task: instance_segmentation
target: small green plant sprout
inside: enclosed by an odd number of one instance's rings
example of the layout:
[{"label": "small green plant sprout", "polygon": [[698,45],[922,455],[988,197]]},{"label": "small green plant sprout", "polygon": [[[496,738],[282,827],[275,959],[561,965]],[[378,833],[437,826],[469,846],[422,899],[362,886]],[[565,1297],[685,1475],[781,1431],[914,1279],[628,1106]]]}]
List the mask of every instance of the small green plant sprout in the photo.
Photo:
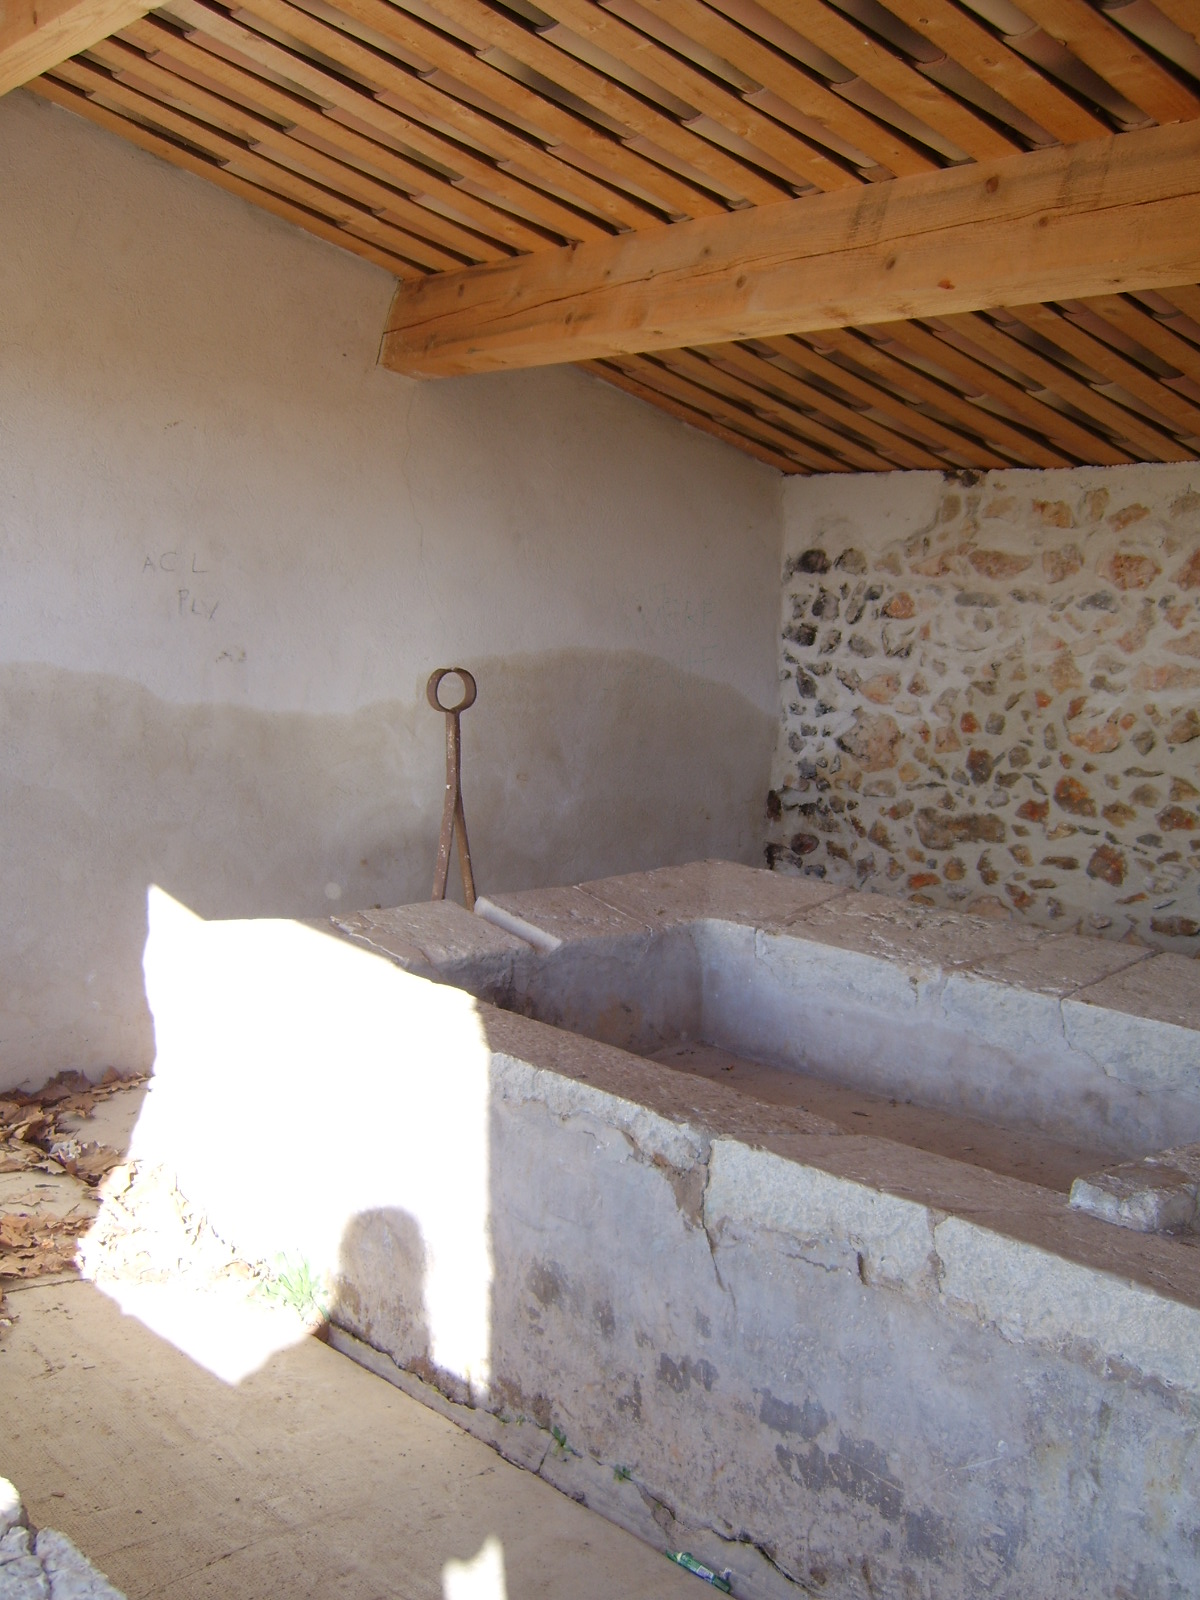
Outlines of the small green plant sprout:
[{"label": "small green plant sprout", "polygon": [[627,1482],[632,1480],[632,1474],[629,1468],[621,1465],[616,1465],[614,1468],[614,1479],[618,1482]]},{"label": "small green plant sprout", "polygon": [[559,1425],[553,1424],[550,1430],[557,1451],[564,1456],[571,1455],[578,1456],[579,1452],[569,1446],[565,1433]]},{"label": "small green plant sprout", "polygon": [[266,1270],[261,1291],[268,1298],[290,1307],[308,1324],[317,1325],[328,1321],[330,1306],[329,1286],[324,1276],[314,1270],[310,1263],[304,1257],[292,1258],[282,1253],[276,1256],[273,1266]]}]

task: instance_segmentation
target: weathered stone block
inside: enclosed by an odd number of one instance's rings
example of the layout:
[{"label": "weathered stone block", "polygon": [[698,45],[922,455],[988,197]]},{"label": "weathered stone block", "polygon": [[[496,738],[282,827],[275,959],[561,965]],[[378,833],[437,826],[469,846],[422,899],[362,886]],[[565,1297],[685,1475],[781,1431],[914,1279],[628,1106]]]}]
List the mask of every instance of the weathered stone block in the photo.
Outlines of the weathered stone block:
[{"label": "weathered stone block", "polygon": [[731,1224],[744,1229],[765,1229],[789,1237],[798,1253],[819,1255],[827,1268],[835,1264],[871,1283],[891,1284],[919,1294],[934,1286],[932,1259],[932,1218],[926,1207],[813,1167],[802,1166],[766,1151],[754,1151],[735,1141],[713,1141],[704,1200],[704,1226],[715,1235]]},{"label": "weathered stone block", "polygon": [[428,976],[438,973],[450,978],[461,964],[469,964],[479,985],[495,992],[504,986],[514,957],[528,948],[522,941],[467,912],[452,901],[422,903],[385,910],[358,911],[329,919],[332,928],[382,953],[409,970]]},{"label": "weathered stone block", "polygon": [[0,1540],[0,1591],[6,1600],[49,1600],[50,1594],[49,1582],[41,1563],[33,1552],[28,1528],[14,1525]]},{"label": "weathered stone block", "polygon": [[843,895],[844,887],[787,876],[775,877],[768,887],[761,871],[728,862],[703,862],[590,882],[579,886],[603,903],[656,929],[672,922],[690,922],[709,916],[750,927],[783,926],[813,907]]},{"label": "weathered stone block", "polygon": [[1180,956],[1160,954],[1104,979],[1063,1002],[1064,1023],[1069,1043],[1093,1057],[1108,1073],[1136,1086],[1152,1089],[1174,1084],[1200,1099],[1200,991],[1195,964]]},{"label": "weathered stone block", "polygon": [[1183,1175],[1167,1168],[1149,1172],[1134,1163],[1075,1179],[1070,1192],[1070,1205],[1107,1222],[1141,1232],[1175,1232],[1193,1230],[1197,1214],[1197,1186]]},{"label": "weathered stone block", "polygon": [[36,1536],[35,1552],[47,1576],[51,1600],[125,1600],[120,1593],[74,1546],[63,1534],[43,1528]]},{"label": "weathered stone block", "polygon": [[1025,991],[1064,997],[1148,958],[1151,953],[1146,947],[1119,944],[1071,935],[1050,935],[1040,941],[1025,943],[1015,949],[986,956],[972,964],[973,971]]},{"label": "weathered stone block", "polygon": [[929,808],[923,808],[916,813],[915,821],[918,837],[925,848],[939,851],[954,849],[966,843],[1002,843],[1007,831],[1003,820],[991,814],[948,815]]}]

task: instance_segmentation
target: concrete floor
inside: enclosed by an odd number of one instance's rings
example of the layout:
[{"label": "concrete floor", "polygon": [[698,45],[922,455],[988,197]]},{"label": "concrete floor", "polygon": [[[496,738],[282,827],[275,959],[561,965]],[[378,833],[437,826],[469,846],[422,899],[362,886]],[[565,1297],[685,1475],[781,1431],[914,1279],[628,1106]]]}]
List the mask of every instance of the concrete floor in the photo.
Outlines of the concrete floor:
[{"label": "concrete floor", "polygon": [[321,1596],[328,1600],[612,1600],[695,1600],[707,1590],[650,1548],[504,1460],[452,1425],[301,1331],[288,1314],[232,1296],[159,1286],[131,1288],[126,1311],[87,1281],[42,1281],[6,1286],[9,1312],[18,1318],[0,1342],[0,1474],[15,1481],[33,1523],[62,1530],[131,1600]]}]

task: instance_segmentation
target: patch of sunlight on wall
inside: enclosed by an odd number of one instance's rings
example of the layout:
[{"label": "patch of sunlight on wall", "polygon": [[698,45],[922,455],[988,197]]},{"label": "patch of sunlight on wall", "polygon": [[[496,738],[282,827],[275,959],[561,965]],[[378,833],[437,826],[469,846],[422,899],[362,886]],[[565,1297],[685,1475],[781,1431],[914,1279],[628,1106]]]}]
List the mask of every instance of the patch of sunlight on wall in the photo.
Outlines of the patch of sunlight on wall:
[{"label": "patch of sunlight on wall", "polygon": [[156,885],[149,888],[144,976],[156,1037],[155,1073],[131,1143],[130,1159],[173,1171],[179,1190],[221,1236],[251,1260],[271,1262],[283,1255],[333,1282],[344,1242],[358,1217],[379,1212],[407,1214],[422,1241],[424,1307],[432,1362],[486,1399],[490,1370],[492,1261],[489,1177],[489,1050],[474,1000],[462,991],[408,974],[381,957],[308,925],[272,919],[207,923]]},{"label": "patch of sunlight on wall", "polygon": [[507,1600],[504,1554],[501,1541],[492,1534],[486,1539],[477,1555],[464,1561],[450,1560],[442,1569],[444,1600]]}]

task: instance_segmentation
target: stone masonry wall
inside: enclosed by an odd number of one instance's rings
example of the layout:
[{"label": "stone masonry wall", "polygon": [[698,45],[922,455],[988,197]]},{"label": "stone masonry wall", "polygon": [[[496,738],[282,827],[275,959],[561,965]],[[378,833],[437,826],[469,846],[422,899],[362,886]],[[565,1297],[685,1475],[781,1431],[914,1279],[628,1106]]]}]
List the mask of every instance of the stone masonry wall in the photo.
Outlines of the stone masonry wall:
[{"label": "stone masonry wall", "polygon": [[786,490],[781,651],[782,724],[768,811],[767,859],[771,866],[933,903],[1200,953],[1200,468],[1184,465],[956,475],[914,474],[792,480]]}]

